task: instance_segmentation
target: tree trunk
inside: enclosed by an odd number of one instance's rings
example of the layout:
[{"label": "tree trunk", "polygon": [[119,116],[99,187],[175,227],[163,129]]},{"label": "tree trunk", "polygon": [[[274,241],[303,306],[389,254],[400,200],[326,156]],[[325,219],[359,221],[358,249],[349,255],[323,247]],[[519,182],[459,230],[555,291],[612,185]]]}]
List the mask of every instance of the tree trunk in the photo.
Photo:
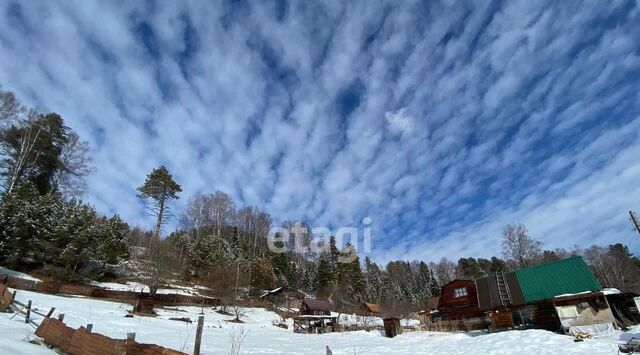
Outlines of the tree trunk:
[{"label": "tree trunk", "polygon": [[160,240],[160,236],[161,228],[165,205],[165,201],[166,200],[163,199],[159,200],[159,207],[156,225],[155,228],[155,236],[156,240]]}]

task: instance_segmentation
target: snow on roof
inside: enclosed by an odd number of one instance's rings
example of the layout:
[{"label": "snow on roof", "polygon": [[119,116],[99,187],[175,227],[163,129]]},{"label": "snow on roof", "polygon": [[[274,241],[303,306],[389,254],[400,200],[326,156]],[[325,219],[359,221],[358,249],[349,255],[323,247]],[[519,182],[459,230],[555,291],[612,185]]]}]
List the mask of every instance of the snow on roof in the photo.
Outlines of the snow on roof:
[{"label": "snow on roof", "polygon": [[592,293],[591,291],[583,291],[585,292],[575,293],[567,293],[555,296],[554,298],[560,298],[574,296],[580,295],[584,295]]},{"label": "snow on roof", "polygon": [[267,290],[264,294],[259,297],[262,298],[263,298],[269,295],[273,294],[277,294],[281,292],[284,288],[285,287],[279,287],[272,290]]},{"label": "snow on roof", "polygon": [[554,298],[561,298],[575,296],[593,294],[602,294],[604,295],[619,294],[622,292],[621,291],[615,288],[606,288],[601,291],[597,292],[586,291],[577,293],[568,293],[555,296]]}]

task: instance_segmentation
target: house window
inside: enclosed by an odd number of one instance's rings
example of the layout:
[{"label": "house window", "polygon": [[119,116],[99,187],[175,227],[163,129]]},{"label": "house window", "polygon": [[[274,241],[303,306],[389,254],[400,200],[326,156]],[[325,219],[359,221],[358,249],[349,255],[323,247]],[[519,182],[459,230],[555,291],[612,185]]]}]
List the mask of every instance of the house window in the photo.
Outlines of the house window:
[{"label": "house window", "polygon": [[468,295],[467,290],[466,288],[456,288],[455,290],[454,288],[454,293],[455,297],[461,297],[466,296]]},{"label": "house window", "polygon": [[520,311],[516,311],[512,312],[512,319],[514,326],[519,327],[531,325],[533,324],[533,322],[530,311],[526,310],[522,310]]}]

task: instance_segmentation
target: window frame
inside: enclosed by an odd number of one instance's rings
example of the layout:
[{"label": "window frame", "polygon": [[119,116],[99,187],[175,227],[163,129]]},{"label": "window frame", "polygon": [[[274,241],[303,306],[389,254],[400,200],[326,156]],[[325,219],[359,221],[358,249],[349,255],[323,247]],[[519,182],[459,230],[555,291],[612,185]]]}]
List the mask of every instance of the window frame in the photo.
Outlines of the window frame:
[{"label": "window frame", "polygon": [[468,296],[468,292],[467,287],[461,287],[459,288],[455,288],[454,291],[454,297],[457,298],[464,297]]}]

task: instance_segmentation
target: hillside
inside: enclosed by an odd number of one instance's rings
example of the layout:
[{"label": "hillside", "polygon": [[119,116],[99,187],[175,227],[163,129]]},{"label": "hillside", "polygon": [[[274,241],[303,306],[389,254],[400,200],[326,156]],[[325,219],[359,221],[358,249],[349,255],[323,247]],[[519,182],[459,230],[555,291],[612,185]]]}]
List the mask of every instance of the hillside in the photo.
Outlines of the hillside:
[{"label": "hillside", "polygon": [[[520,354],[616,354],[617,343],[632,337],[633,333],[615,333],[576,343],[570,337],[539,330],[512,331],[490,334],[480,332],[462,333],[409,332],[392,339],[384,337],[376,331],[368,332],[363,331],[314,335],[294,334],[291,329],[281,329],[271,324],[279,318],[276,314],[260,308],[248,308],[243,319],[244,324],[228,323],[232,317],[219,314],[210,308],[204,309],[205,323],[202,354],[228,354],[231,346],[231,335],[245,329],[246,336],[242,349],[242,354],[280,354],[284,351],[291,354],[322,354],[326,345],[330,346],[334,354],[467,354],[472,353],[495,354],[510,354],[516,351]],[[146,343],[153,343],[188,352],[192,351],[196,324],[170,320],[171,317],[196,319],[201,309],[197,307],[181,307],[157,309],[158,317],[144,317],[124,318],[131,306],[127,304],[83,298],[48,295],[19,290],[17,298],[21,301],[32,300],[35,308],[42,310],[56,307],[55,315],[65,313],[65,323],[75,328],[91,323],[95,332],[116,338],[124,338],[127,332],[136,332],[136,340]],[[24,340],[32,337],[33,329],[25,324],[20,317],[11,318],[11,314],[0,314],[0,331],[4,336],[0,346],[0,353],[56,354],[43,346],[29,344]]]}]

